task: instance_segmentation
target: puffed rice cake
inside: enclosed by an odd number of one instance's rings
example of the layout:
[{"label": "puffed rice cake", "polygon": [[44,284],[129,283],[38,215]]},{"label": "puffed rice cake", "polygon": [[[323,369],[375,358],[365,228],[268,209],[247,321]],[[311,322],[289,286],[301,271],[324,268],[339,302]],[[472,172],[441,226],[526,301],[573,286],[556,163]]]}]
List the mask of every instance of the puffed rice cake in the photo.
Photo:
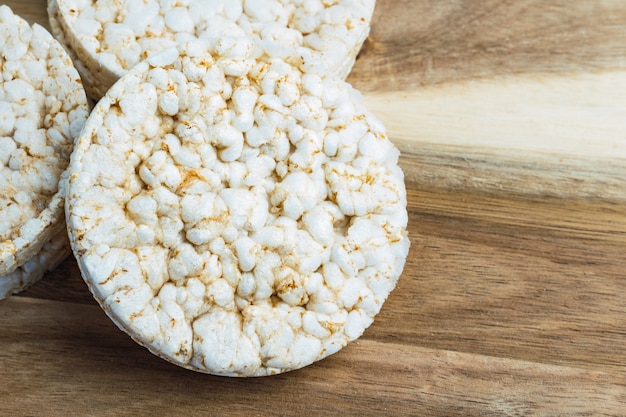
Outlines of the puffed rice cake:
[{"label": "puffed rice cake", "polygon": [[62,46],[42,27],[36,24],[31,27],[25,20],[15,14],[4,4],[0,9],[0,68],[2,75],[0,82],[0,298],[5,298],[41,279],[46,271],[53,268],[70,253],[64,219],[64,187],[60,186],[60,180],[68,164],[74,140],[88,115],[87,99],[78,74]]},{"label": "puffed rice cake", "polygon": [[[366,110],[359,93],[336,76],[305,73],[281,60],[262,61],[237,57],[213,59],[213,46],[198,39],[151,56],[120,79],[95,106],[76,145],[70,164],[66,210],[70,240],[83,277],[98,303],[117,326],[156,355],[185,368],[216,375],[261,376],[299,369],[334,353],[356,338],[372,323],[401,274],[408,251],[406,196],[403,174],[398,165],[399,152],[386,136],[382,124]],[[246,45],[232,45],[240,51]],[[242,38],[224,41],[244,42]]]},{"label": "puffed rice cake", "polygon": [[[285,59],[308,71],[324,69],[332,71],[343,78],[347,77],[368,34],[376,0],[197,0],[169,1],[144,0],[47,0],[52,32],[74,55],[77,67],[83,78],[88,95],[95,100],[99,99],[119,77],[150,54],[196,37],[221,38],[225,36],[243,36],[256,40],[253,55]],[[232,54],[227,44],[216,53]]]}]

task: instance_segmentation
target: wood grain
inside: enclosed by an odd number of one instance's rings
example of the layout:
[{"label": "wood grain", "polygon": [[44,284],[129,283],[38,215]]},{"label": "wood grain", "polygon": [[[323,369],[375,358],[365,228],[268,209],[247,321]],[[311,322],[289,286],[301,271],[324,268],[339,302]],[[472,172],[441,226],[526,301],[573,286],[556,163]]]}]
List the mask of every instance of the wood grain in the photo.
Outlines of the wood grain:
[{"label": "wood grain", "polygon": [[183,370],[158,359],[123,336],[98,309],[88,306],[15,297],[0,309],[0,325],[3,330],[3,348],[0,355],[3,365],[17,356],[30,359],[10,372],[4,372],[0,393],[6,401],[0,402],[0,412],[4,415],[15,415],[16,410],[25,410],[24,415],[93,415],[104,416],[137,415],[217,415],[234,416],[301,415],[307,413],[332,416],[429,415],[499,416],[506,415],[615,415],[626,399],[623,385],[616,384],[611,374],[567,367],[540,365],[530,362],[369,340],[355,343],[328,359],[299,371],[268,378],[233,379],[209,376]]},{"label": "wood grain", "polygon": [[366,42],[358,63],[349,77],[350,82],[362,91],[369,92],[412,90],[421,86],[510,75],[537,74],[589,73],[601,70],[626,68],[626,33],[624,29],[626,18],[626,4],[619,0],[602,0],[594,2],[563,0],[378,0],[370,36]]},{"label": "wood grain", "polygon": [[368,106],[386,125],[392,138],[405,155],[407,176],[421,187],[512,193],[516,194],[600,198],[623,201],[626,196],[621,180],[626,175],[625,128],[626,104],[620,95],[626,85],[626,3],[618,0],[604,0],[599,2],[522,0],[518,1],[438,1],[419,0],[415,1],[379,1],[371,35],[349,80],[364,93]]},{"label": "wood grain", "polygon": [[[494,113],[488,118],[476,111],[507,89],[541,87],[527,103],[557,104],[563,121],[576,114],[581,128],[604,133],[588,139],[621,146],[620,90],[605,98],[568,90],[579,81],[607,87],[605,74],[614,75],[625,69],[626,43],[626,3],[619,1],[465,1],[379,0],[371,34],[350,78],[380,114],[388,119],[391,137],[403,148],[402,164],[408,179],[409,230],[412,244],[404,275],[377,318],[361,339],[329,358],[304,369],[275,377],[244,379],[220,378],[180,369],[151,355],[115,327],[93,301],[71,257],[41,282],[20,295],[0,303],[0,415],[36,416],[202,415],[481,416],[622,416],[626,407],[626,259],[626,213],[623,202],[624,165],[616,153],[586,154],[584,140],[574,153],[559,148],[528,153],[528,148],[507,147],[506,138],[517,137],[530,108],[518,103],[514,113]],[[44,0],[9,3],[31,21],[46,24]],[[456,119],[427,105],[428,101],[456,99],[470,104],[455,109]],[[461,138],[464,125],[480,128],[486,119],[500,126],[499,130]],[[427,115],[412,115],[407,103],[420,104]],[[389,100],[399,91],[411,99],[400,105]],[[564,97],[575,98],[586,105],[563,107]],[[418,128],[428,122],[428,133],[443,140],[429,140]],[[469,98],[480,91],[493,93],[472,102]],[[573,138],[576,128],[553,131]],[[541,144],[531,129],[524,129],[531,141]],[[547,99],[557,86],[559,93],[552,103]],[[480,146],[458,141],[474,138]]]}]

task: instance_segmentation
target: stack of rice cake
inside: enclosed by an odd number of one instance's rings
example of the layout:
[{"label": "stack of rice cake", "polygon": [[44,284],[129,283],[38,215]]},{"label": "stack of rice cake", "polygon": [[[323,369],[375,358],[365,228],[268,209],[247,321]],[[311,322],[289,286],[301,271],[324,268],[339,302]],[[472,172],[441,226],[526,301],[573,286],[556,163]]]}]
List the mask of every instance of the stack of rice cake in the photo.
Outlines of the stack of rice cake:
[{"label": "stack of rice cake", "polygon": [[40,280],[48,270],[53,269],[70,253],[64,219],[64,183],[60,180],[68,164],[74,140],[78,135],[88,115],[87,99],[78,74],[63,47],[40,25],[31,26],[7,6],[0,6],[0,66],[2,73],[0,84],[0,245],[0,298],[5,298]]},{"label": "stack of rice cake", "polygon": [[382,124],[365,109],[360,94],[344,81],[368,32],[375,1],[195,1],[181,2],[49,0],[49,16],[54,35],[64,44],[83,80],[88,95],[97,103],[76,140],[67,174],[65,211],[71,246],[86,284],[107,314],[125,332],[156,355],[186,368],[217,375],[244,376],[270,375],[304,367],[335,352],[359,336],[371,324],[400,276],[409,249],[405,187],[397,150],[386,136]]}]

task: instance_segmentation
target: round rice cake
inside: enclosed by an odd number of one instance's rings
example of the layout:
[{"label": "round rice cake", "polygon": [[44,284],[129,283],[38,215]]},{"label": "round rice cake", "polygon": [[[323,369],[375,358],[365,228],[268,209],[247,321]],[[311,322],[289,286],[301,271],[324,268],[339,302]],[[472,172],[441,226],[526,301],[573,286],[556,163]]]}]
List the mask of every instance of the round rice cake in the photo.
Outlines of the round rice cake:
[{"label": "round rice cake", "polygon": [[[67,49],[74,51],[78,61],[76,65],[84,80],[88,95],[98,100],[116,80],[150,54],[198,37],[205,37],[217,40],[226,36],[242,36],[255,40],[254,55],[288,60],[306,70],[327,69],[343,78],[347,76],[364,41],[369,33],[375,0],[193,0],[176,1],[136,0],[48,0],[51,25],[58,39],[66,44]],[[228,45],[216,52],[228,55],[232,53]]]},{"label": "round rice cake", "polygon": [[[41,277],[40,273],[28,274],[39,268],[25,267],[16,272],[22,266],[38,254],[44,245],[54,239],[60,228],[64,228],[64,193],[59,181],[68,164],[73,144],[88,115],[87,99],[78,74],[61,45],[42,27],[36,24],[31,27],[25,20],[14,14],[8,6],[0,6],[0,68],[2,75],[0,82],[0,287],[5,295],[20,290]],[[38,264],[52,256],[43,255]],[[53,262],[43,266],[53,267]]]},{"label": "round rice cake", "polygon": [[358,92],[336,76],[307,74],[281,60],[213,59],[211,46],[197,40],[151,56],[120,79],[95,106],[79,138],[70,162],[66,212],[70,241],[84,280],[108,316],[123,330],[155,354],[188,369],[219,375],[252,376],[275,374],[306,366],[335,352],[359,336],[371,324],[401,274],[408,251],[406,192],[397,150],[385,134],[383,125],[366,110]]}]

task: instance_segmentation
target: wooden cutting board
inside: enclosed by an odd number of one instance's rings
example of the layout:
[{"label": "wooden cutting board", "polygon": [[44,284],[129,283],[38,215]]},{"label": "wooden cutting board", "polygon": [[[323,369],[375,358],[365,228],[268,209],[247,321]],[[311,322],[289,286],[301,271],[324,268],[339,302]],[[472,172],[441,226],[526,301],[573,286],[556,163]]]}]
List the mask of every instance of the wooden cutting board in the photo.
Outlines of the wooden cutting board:
[{"label": "wooden cutting board", "polygon": [[604,198],[622,200],[626,195],[622,182],[626,174],[626,71],[626,35],[624,31],[625,4],[619,1],[525,1],[516,2],[498,1],[379,1],[377,19],[350,81],[364,92],[369,108],[385,122],[391,136],[404,153],[407,178],[423,187],[551,196]]},{"label": "wooden cutting board", "polygon": [[[235,379],[214,377],[183,370],[154,357],[119,331],[95,305],[71,257],[36,286],[0,305],[0,415],[198,415],[513,416],[626,415],[626,259],[625,161],[626,144],[626,1],[516,0],[379,0],[371,33],[348,81],[362,91],[369,106],[386,124],[391,138],[401,150],[408,189],[409,228],[412,246],[402,278],[373,325],[361,338],[330,358],[301,370],[271,378]],[[7,3],[29,21],[47,25],[44,0],[12,0]]]}]

